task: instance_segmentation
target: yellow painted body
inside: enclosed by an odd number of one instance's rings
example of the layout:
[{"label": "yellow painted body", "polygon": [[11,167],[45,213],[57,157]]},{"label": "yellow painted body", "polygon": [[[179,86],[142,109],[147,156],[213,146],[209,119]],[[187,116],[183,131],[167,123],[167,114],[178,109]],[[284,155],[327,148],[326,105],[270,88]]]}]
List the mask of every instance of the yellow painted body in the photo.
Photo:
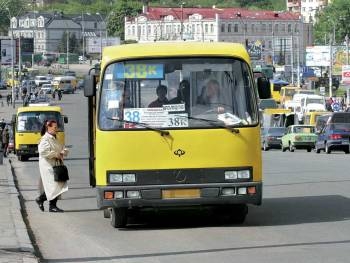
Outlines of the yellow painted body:
[{"label": "yellow painted body", "polygon": [[326,115],[331,113],[327,111],[316,111],[314,112],[309,112],[305,113],[304,122],[304,124],[311,125],[316,125],[316,121],[319,116],[321,116]]},{"label": "yellow painted body", "polygon": [[[17,127],[15,130],[15,148],[17,151],[20,147],[20,145],[25,145],[23,144],[29,145],[38,144],[39,141],[41,137],[40,132],[40,130],[34,131],[27,131],[21,132],[17,131]],[[55,106],[32,106],[28,107],[19,107],[17,111],[17,115],[23,112],[59,112],[62,116],[62,111],[61,107]],[[65,135],[64,131],[58,131],[57,134],[57,139],[61,142],[59,143],[65,144]]]},{"label": "yellow painted body", "polygon": [[[158,132],[144,130],[100,131],[95,121],[95,166],[96,186],[107,186],[106,172],[113,170],[141,170],[166,169],[207,168],[230,167],[242,167],[249,166],[253,167],[253,182],[262,182],[262,171],[260,141],[260,126],[239,128],[238,134],[224,128],[191,129],[187,128],[180,130],[169,130],[171,136],[161,136]],[[187,57],[221,57],[242,59],[250,65],[250,60],[245,48],[241,45],[229,43],[192,43],[180,42],[180,43],[134,44],[104,48],[101,64],[101,71],[102,77],[106,66],[112,62],[131,59]],[[173,153],[180,148],[186,153],[179,158]]]}]

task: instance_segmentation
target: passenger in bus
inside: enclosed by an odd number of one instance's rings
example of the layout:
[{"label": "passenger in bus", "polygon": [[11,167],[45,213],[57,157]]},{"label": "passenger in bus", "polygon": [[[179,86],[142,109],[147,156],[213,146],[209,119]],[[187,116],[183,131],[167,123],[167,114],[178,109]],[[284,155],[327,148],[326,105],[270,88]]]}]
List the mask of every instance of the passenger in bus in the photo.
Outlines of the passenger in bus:
[{"label": "passenger in bus", "polygon": [[220,86],[218,81],[214,79],[209,79],[206,84],[202,89],[201,94],[197,99],[197,104],[207,105],[210,104],[216,104],[220,102]]},{"label": "passenger in bus", "polygon": [[37,118],[30,118],[29,120],[28,118],[27,129],[28,130],[33,131],[37,131],[41,130],[42,125],[41,124]]},{"label": "passenger in bus", "polygon": [[161,107],[165,104],[169,104],[169,102],[166,96],[167,96],[167,87],[164,85],[159,85],[156,90],[156,95],[157,93],[158,98],[149,104],[148,107]]},{"label": "passenger in bus", "polygon": [[177,91],[177,96],[169,101],[170,104],[180,104],[184,103],[186,112],[188,112],[190,105],[190,84],[188,80],[182,80],[179,85],[179,87]]}]

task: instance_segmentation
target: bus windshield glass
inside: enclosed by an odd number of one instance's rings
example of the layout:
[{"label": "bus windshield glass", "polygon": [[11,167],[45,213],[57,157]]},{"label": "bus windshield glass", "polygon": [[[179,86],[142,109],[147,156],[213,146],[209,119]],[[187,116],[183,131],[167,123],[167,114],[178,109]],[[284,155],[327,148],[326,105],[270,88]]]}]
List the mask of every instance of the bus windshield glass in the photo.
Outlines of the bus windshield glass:
[{"label": "bus windshield glass", "polygon": [[18,114],[17,125],[17,131],[20,132],[31,132],[35,131],[36,132],[40,131],[44,122],[45,121],[52,120],[56,120],[56,121],[58,125],[58,131],[63,131],[64,129],[63,123],[62,121],[61,114],[58,112],[53,112],[55,111],[49,112],[42,112],[40,111],[36,112],[32,111],[30,112],[22,112]]},{"label": "bus windshield glass", "polygon": [[181,128],[213,128],[227,126],[236,126],[240,127],[258,124],[257,96],[251,72],[248,65],[239,59],[213,58],[202,57],[204,58],[184,58],[137,60],[119,62],[108,65],[104,72],[100,93],[98,126],[102,130],[133,129],[141,129],[147,127],[172,129]]}]

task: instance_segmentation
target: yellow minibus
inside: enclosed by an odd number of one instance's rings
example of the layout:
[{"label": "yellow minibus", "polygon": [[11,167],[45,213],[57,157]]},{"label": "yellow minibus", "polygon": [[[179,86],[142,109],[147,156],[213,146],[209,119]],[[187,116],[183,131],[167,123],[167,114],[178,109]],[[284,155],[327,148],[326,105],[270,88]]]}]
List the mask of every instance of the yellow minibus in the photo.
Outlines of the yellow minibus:
[{"label": "yellow minibus", "polygon": [[258,97],[265,99],[269,93],[267,79],[255,83],[249,56],[243,45],[230,43],[168,42],[170,43],[148,43],[123,45],[104,48],[100,69],[85,78],[84,96],[88,97],[89,113],[89,158],[90,184],[96,187],[98,207],[104,210],[104,216],[111,218],[112,227],[126,227],[129,214],[132,210],[210,206],[224,207],[234,223],[244,223],[248,210],[248,204],[260,205],[262,201],[262,173]]},{"label": "yellow minibus", "polygon": [[13,117],[15,137],[14,145],[15,143],[15,152],[17,156],[19,161],[25,161],[32,157],[38,157],[38,143],[41,137],[40,132],[44,121],[51,120],[56,120],[58,125],[57,139],[63,144],[65,143],[64,123],[68,123],[68,118],[65,116],[63,116],[61,107],[57,106],[43,106],[32,104],[36,106],[20,107],[17,109],[17,113]]}]

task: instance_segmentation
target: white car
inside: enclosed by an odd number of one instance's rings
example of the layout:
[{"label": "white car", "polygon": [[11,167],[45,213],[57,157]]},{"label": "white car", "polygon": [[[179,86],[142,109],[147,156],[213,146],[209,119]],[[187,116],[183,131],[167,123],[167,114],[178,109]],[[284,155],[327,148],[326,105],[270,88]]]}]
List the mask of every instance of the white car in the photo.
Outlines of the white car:
[{"label": "white car", "polygon": [[39,87],[44,84],[50,84],[51,82],[51,80],[46,76],[36,76],[34,80],[37,87]]}]

